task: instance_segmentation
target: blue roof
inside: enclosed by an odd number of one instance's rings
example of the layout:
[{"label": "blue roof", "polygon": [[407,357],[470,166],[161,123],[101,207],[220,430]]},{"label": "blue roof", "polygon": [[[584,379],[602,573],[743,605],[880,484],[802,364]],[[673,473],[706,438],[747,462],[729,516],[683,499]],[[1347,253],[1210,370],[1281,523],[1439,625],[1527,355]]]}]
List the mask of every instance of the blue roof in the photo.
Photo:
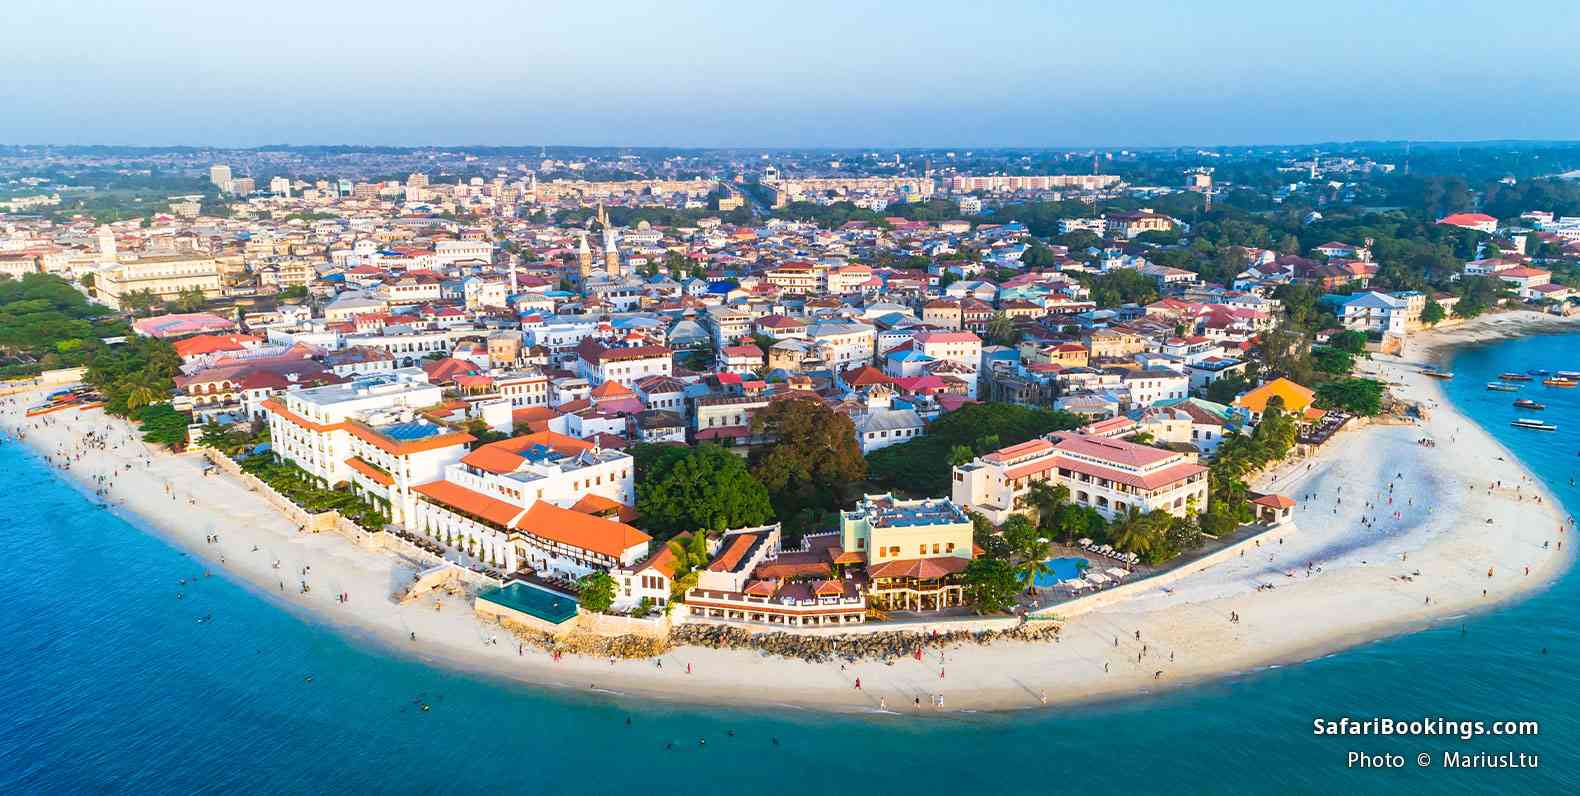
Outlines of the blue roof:
[{"label": "blue roof", "polygon": [[422,421],[409,421],[376,428],[378,432],[387,437],[399,441],[409,441],[422,439],[436,435],[444,431],[441,427],[435,424]]},{"label": "blue roof", "polygon": [[891,352],[887,356],[888,359],[901,362],[915,361],[920,362],[931,361],[932,358],[914,349],[909,349]]}]

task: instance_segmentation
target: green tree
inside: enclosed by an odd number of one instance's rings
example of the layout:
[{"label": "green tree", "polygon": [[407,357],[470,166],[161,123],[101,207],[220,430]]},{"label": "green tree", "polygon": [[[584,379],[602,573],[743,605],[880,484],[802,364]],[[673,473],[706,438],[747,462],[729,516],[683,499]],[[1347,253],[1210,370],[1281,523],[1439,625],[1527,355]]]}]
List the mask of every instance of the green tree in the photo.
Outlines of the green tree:
[{"label": "green tree", "polygon": [[1068,487],[1062,484],[1056,485],[1046,481],[1035,481],[1030,484],[1025,499],[1026,503],[1037,510],[1039,529],[1046,532],[1056,532],[1058,513],[1061,507],[1070,501],[1070,492]]},{"label": "green tree", "polygon": [[667,542],[667,548],[674,557],[676,562],[671,588],[672,600],[683,598],[684,594],[696,585],[700,572],[709,562],[711,558],[708,548],[706,532],[685,532]]},{"label": "green tree", "polygon": [[1314,368],[1320,372],[1336,375],[1348,375],[1354,367],[1354,356],[1347,352],[1336,348],[1325,346],[1319,346],[1312,349],[1311,358]]},{"label": "green tree", "polygon": [[1353,330],[1348,330],[1331,335],[1329,339],[1329,346],[1356,356],[1364,354],[1366,350],[1367,337],[1364,332]]},{"label": "green tree", "polygon": [[834,411],[820,400],[790,398],[773,402],[753,418],[753,433],[769,435],[776,440],[774,444],[753,449],[750,459],[751,472],[769,491],[782,517],[809,507],[830,508],[840,501],[837,491],[867,477],[867,464],[861,453],[852,421],[848,416]]},{"label": "green tree", "polygon": [[1045,570],[1045,560],[1049,557],[1049,544],[1040,535],[1038,528],[1023,515],[1015,514],[1008,518],[1002,527],[1001,532],[1011,557],[1016,562],[1014,570],[1027,593],[1033,593],[1035,584],[1035,578]]},{"label": "green tree", "polygon": [[578,602],[583,609],[595,613],[604,613],[609,610],[615,600],[616,584],[613,578],[606,572],[599,571],[590,574],[582,578],[579,583],[580,587]]},{"label": "green tree", "polygon": [[176,411],[166,403],[144,407],[136,412],[132,417],[139,422],[139,430],[144,441],[168,446],[174,448],[182,448],[186,445],[191,418],[189,413]]},{"label": "green tree", "polygon": [[[689,530],[717,530],[766,524],[773,520],[773,512],[766,489],[751,475],[743,461],[723,448],[712,444],[704,444],[691,449],[677,448],[674,455],[650,456],[648,471],[641,475],[637,485],[637,508],[647,528],[662,536]],[[642,460],[638,459],[638,472],[643,471]]]},{"label": "green tree", "polygon": [[161,305],[160,299],[147,289],[132,291],[121,298],[121,304],[135,315],[148,315],[154,307]]},{"label": "green tree", "polygon": [[1020,335],[1016,331],[1013,321],[1002,311],[997,311],[989,321],[986,331],[988,342],[998,345],[1012,346],[1017,343]]},{"label": "green tree", "polygon": [[1014,606],[1018,582],[1015,570],[1007,561],[999,558],[980,557],[973,560],[963,572],[966,598],[972,603],[979,614],[1002,613]]},{"label": "green tree", "polygon": [[1116,548],[1148,559],[1164,543],[1163,531],[1171,517],[1165,512],[1146,512],[1134,505],[1130,505],[1121,516],[1116,517],[1111,528],[1111,538]]},{"label": "green tree", "polygon": [[1375,380],[1362,378],[1350,378],[1321,384],[1317,387],[1315,401],[1319,407],[1335,409],[1362,416],[1374,416],[1382,412],[1383,385]]},{"label": "green tree", "polygon": [[1442,306],[1435,299],[1428,298],[1421,314],[1421,321],[1428,326],[1434,326],[1446,318],[1446,313]]},{"label": "green tree", "polygon": [[969,463],[975,458],[975,454],[972,448],[967,445],[955,445],[950,449],[949,456],[949,461],[952,466],[957,466]]},{"label": "green tree", "polygon": [[174,308],[182,312],[194,312],[203,308],[207,301],[202,290],[198,288],[188,288],[180,291],[173,303]]},{"label": "green tree", "polygon": [[1281,396],[1273,396],[1267,403],[1260,419],[1253,433],[1253,440],[1268,461],[1278,461],[1288,454],[1295,442],[1297,434],[1297,420],[1286,412],[1284,402]]}]

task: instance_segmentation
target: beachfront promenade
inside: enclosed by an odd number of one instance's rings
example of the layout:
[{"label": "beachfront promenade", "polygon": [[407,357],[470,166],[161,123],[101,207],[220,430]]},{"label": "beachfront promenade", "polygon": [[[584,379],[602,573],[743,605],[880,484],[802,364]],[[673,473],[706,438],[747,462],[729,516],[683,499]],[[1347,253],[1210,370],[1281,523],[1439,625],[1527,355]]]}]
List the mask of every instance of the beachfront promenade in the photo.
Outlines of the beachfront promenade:
[{"label": "beachfront promenade", "polygon": [[[1057,642],[966,645],[893,662],[805,663],[743,650],[674,647],[657,661],[547,655],[517,648],[501,629],[476,618],[468,601],[438,591],[401,605],[391,599],[421,564],[359,546],[335,533],[306,534],[271,504],[230,475],[203,476],[204,459],[196,455],[173,456],[148,450],[126,426],[95,411],[57,413],[44,422],[21,417],[25,398],[6,405],[0,424],[27,433],[27,443],[56,464],[75,459],[64,475],[91,491],[103,483],[114,511],[194,554],[205,566],[249,584],[255,592],[312,621],[326,621],[394,650],[432,663],[492,673],[554,687],[609,690],[679,701],[803,704],[837,710],[910,707],[916,695],[946,693],[948,709],[1016,708],[1115,696],[1175,686],[1273,663],[1287,663],[1493,605],[1550,582],[1568,561],[1573,548],[1555,549],[1564,518],[1556,504],[1497,442],[1441,400],[1440,385],[1420,375],[1420,363],[1438,357],[1426,344],[1412,341],[1411,362],[1380,358],[1381,375],[1399,384],[1400,397],[1434,408],[1420,425],[1381,425],[1347,431],[1313,458],[1284,465],[1268,475],[1279,491],[1300,498],[1293,530],[1161,586],[1138,580],[1134,594],[1064,617]],[[89,430],[98,432],[106,447],[87,451],[82,444]],[[1525,485],[1522,492],[1484,489],[1492,480]],[[1481,324],[1455,331],[1456,338],[1495,332]]]}]

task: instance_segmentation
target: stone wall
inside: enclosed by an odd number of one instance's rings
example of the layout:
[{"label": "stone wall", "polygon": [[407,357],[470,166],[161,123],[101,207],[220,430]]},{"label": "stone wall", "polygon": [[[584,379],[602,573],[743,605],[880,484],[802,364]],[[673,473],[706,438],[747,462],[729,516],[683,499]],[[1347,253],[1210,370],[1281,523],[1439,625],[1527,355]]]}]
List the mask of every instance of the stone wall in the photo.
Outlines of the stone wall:
[{"label": "stone wall", "polygon": [[717,625],[738,627],[750,632],[779,633],[814,636],[832,636],[906,632],[922,633],[959,631],[976,632],[987,630],[1005,631],[1019,625],[1021,620],[1017,617],[1005,616],[987,617],[961,616],[941,617],[937,619],[910,619],[894,621],[870,621],[852,624],[817,626],[799,626],[771,625],[684,615],[682,604],[677,604],[671,618],[674,624]]},{"label": "stone wall", "polygon": [[668,639],[673,621],[680,621],[678,615],[673,618],[659,615],[655,618],[638,618],[616,615],[583,613],[578,618],[579,628],[587,632],[609,636],[635,635],[659,639]]}]

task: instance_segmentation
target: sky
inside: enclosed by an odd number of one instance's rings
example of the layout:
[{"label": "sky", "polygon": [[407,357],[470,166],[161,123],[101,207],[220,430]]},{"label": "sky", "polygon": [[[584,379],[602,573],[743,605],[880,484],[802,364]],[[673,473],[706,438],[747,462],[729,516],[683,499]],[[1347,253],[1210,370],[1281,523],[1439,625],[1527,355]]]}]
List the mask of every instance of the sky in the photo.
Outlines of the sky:
[{"label": "sky", "polygon": [[1085,2],[998,0],[875,2],[471,0],[417,3],[406,0],[4,0],[0,14],[0,143],[255,146],[267,144],[538,145],[733,147],[1127,147],[1281,144],[1382,139],[1447,140],[1580,138],[1580,16],[1569,4],[1390,0],[1317,2]]}]

